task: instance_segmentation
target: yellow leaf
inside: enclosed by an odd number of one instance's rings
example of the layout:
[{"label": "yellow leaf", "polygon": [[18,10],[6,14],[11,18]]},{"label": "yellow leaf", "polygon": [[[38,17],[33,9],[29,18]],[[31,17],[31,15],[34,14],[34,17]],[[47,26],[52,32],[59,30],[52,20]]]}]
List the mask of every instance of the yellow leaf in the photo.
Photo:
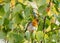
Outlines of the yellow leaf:
[{"label": "yellow leaf", "polygon": [[46,0],[46,3],[49,3],[50,1],[51,0]]},{"label": "yellow leaf", "polygon": [[1,19],[3,17],[1,16],[0,16]]},{"label": "yellow leaf", "polygon": [[28,1],[26,1],[22,4],[27,5],[28,3]]},{"label": "yellow leaf", "polygon": [[44,37],[46,38],[44,39],[48,38],[48,36],[46,33]]},{"label": "yellow leaf", "polygon": [[23,25],[19,25],[21,29],[22,31],[23,29]]},{"label": "yellow leaf", "polygon": [[57,12],[54,6],[53,7],[52,11],[53,9],[53,13],[54,13],[58,16],[59,13]]},{"label": "yellow leaf", "polygon": [[50,10],[48,13],[48,16],[52,16],[53,15]]},{"label": "yellow leaf", "polygon": [[18,0],[18,2],[23,3],[23,0]]},{"label": "yellow leaf", "polygon": [[46,33],[47,32],[51,31],[51,26],[50,26],[46,29]]},{"label": "yellow leaf", "polygon": [[52,23],[55,23],[55,17],[51,17],[53,18],[49,21]]},{"label": "yellow leaf", "polygon": [[2,0],[0,0],[0,3],[4,1]]},{"label": "yellow leaf", "polygon": [[10,7],[14,7],[15,3],[15,0],[11,0]]}]

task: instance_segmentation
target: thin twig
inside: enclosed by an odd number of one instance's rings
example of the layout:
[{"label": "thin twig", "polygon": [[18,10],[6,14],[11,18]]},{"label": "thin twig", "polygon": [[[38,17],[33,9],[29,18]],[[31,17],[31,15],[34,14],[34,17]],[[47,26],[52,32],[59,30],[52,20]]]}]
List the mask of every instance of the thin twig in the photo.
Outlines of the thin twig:
[{"label": "thin twig", "polygon": [[44,31],[46,19],[46,16],[45,15],[43,22],[44,20],[43,25],[43,33]]},{"label": "thin twig", "polygon": [[60,27],[56,29],[53,29],[50,31],[44,33],[48,33],[56,30],[60,30]]}]

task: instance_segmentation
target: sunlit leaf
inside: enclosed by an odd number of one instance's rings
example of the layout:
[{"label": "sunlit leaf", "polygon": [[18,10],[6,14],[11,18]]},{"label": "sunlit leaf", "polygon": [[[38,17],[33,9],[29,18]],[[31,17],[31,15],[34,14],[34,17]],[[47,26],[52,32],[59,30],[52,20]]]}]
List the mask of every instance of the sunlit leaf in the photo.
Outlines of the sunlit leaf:
[{"label": "sunlit leaf", "polygon": [[13,9],[13,13],[16,14],[17,12],[21,12],[23,9],[21,4],[17,4],[15,8]]},{"label": "sunlit leaf", "polygon": [[6,37],[6,34],[4,32],[0,31],[0,35],[1,33],[0,38],[1,39],[2,39]]},{"label": "sunlit leaf", "polygon": [[16,15],[15,13],[15,18],[14,19],[16,23],[20,23],[23,19],[23,18],[22,14],[18,13]]},{"label": "sunlit leaf", "polygon": [[24,0],[18,0],[18,2],[23,3]]},{"label": "sunlit leaf", "polygon": [[38,9],[38,11],[42,13],[44,10],[45,12],[45,10],[47,6],[47,4],[43,4],[45,5],[41,5]]},{"label": "sunlit leaf", "polygon": [[3,0],[8,3],[9,2],[12,0]]},{"label": "sunlit leaf", "polygon": [[42,40],[43,38],[44,33],[41,31],[39,31],[36,33],[36,37],[38,41]]},{"label": "sunlit leaf", "polygon": [[42,1],[44,0],[37,0],[39,1],[35,0],[34,0],[37,4],[39,6],[46,4],[46,0]]},{"label": "sunlit leaf", "polygon": [[47,32],[51,31],[51,26],[50,26],[46,29],[46,33]]},{"label": "sunlit leaf", "polygon": [[26,31],[25,36],[27,40],[30,40],[30,32],[28,31]]},{"label": "sunlit leaf", "polygon": [[[25,42],[22,40],[24,40],[24,36],[23,33],[18,34],[13,32],[9,32],[8,37],[9,37],[9,42],[11,43],[10,41],[12,41],[12,43],[19,43]],[[11,40],[11,39],[12,39],[13,40]]]},{"label": "sunlit leaf", "polygon": [[44,38],[46,39],[50,38],[48,36],[48,34],[45,34]]},{"label": "sunlit leaf", "polygon": [[56,9],[53,5],[52,9],[53,13],[57,15],[59,14],[56,10]]},{"label": "sunlit leaf", "polygon": [[4,25],[8,25],[9,23],[9,21],[6,17],[4,20]]},{"label": "sunlit leaf", "polygon": [[2,0],[0,0],[0,3],[4,1]]},{"label": "sunlit leaf", "polygon": [[3,25],[4,21],[4,20],[1,16],[0,21],[0,25]]},{"label": "sunlit leaf", "polygon": [[4,11],[7,12],[10,10],[10,3],[6,3],[4,6]]},{"label": "sunlit leaf", "polygon": [[0,5],[0,16],[4,16],[5,12],[3,6],[4,5]]},{"label": "sunlit leaf", "polygon": [[57,17],[59,22],[60,22],[60,15],[57,16],[59,17]]}]

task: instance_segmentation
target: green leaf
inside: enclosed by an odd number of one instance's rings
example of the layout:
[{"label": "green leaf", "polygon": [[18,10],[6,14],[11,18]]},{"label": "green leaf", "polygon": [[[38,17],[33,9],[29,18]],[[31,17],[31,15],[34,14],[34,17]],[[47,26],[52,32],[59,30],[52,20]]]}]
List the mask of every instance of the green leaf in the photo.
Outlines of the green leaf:
[{"label": "green leaf", "polygon": [[58,26],[56,24],[52,23],[51,25],[51,29],[56,28]]},{"label": "green leaf", "polygon": [[16,13],[14,18],[16,19],[14,19],[16,23],[20,23],[23,19],[23,17],[21,13],[17,13],[17,15]]},{"label": "green leaf", "polygon": [[[22,43],[24,42],[24,37],[23,33],[19,33],[19,34],[15,32],[9,32],[8,34],[8,38],[10,43]],[[13,42],[11,42],[11,41],[12,41]]]},{"label": "green leaf", "polygon": [[21,4],[23,9],[25,9],[26,5],[23,4],[23,3],[16,1],[16,5],[19,4]]},{"label": "green leaf", "polygon": [[26,31],[25,35],[27,40],[30,40],[30,32],[28,31]]},{"label": "green leaf", "polygon": [[0,31],[0,39],[2,39],[6,37],[6,34],[4,32]]},{"label": "green leaf", "polygon": [[8,25],[9,24],[9,20],[10,19],[6,18],[4,20],[4,25]]},{"label": "green leaf", "polygon": [[39,23],[38,27],[38,31],[44,30],[42,29],[43,27],[43,19],[42,18],[38,19],[40,20]]},{"label": "green leaf", "polygon": [[7,26],[9,25],[3,27],[5,28],[2,28],[2,31],[7,34],[7,33],[11,31],[11,29]]},{"label": "green leaf", "polygon": [[36,31],[35,30],[32,34],[32,39],[33,39],[37,38],[35,37],[36,35]]},{"label": "green leaf", "polygon": [[8,3],[12,0],[2,0]]},{"label": "green leaf", "polygon": [[36,39],[39,41],[43,39],[43,35],[44,35],[42,31],[38,31],[36,34]]},{"label": "green leaf", "polygon": [[0,16],[4,16],[5,12],[3,6],[4,5],[0,5]]},{"label": "green leaf", "polygon": [[7,13],[10,9],[10,3],[5,3],[4,7],[4,11]]},{"label": "green leaf", "polygon": [[3,25],[4,21],[1,17],[0,20],[0,25]]},{"label": "green leaf", "polygon": [[60,0],[56,0],[59,2],[60,2]]},{"label": "green leaf", "polygon": [[25,15],[25,16],[29,17],[30,15],[31,13],[32,15],[32,8],[28,6],[27,6],[24,11]]},{"label": "green leaf", "polygon": [[32,2],[34,0],[28,0]]},{"label": "green leaf", "polygon": [[38,12],[43,14],[43,15],[47,14],[46,10],[47,6],[47,4],[43,4],[45,5],[41,5],[38,9]]},{"label": "green leaf", "polygon": [[46,0],[42,1],[44,0],[34,0],[38,6],[38,7],[42,5],[46,4]]},{"label": "green leaf", "polygon": [[50,24],[50,20],[47,18],[46,21],[46,25],[45,23],[46,30]]},{"label": "green leaf", "polygon": [[14,15],[15,14],[22,11],[23,9],[21,4],[17,4],[13,10]]},{"label": "green leaf", "polygon": [[57,18],[60,23],[60,13]]}]

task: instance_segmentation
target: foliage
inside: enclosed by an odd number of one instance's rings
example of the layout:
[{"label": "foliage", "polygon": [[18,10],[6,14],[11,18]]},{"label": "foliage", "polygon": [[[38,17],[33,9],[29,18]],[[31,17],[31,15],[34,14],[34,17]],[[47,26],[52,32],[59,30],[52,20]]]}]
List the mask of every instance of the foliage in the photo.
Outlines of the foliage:
[{"label": "foliage", "polygon": [[[0,39],[5,39],[9,42],[7,43],[26,43],[30,42],[32,43],[35,42],[41,43],[39,42],[48,43],[60,43],[60,0],[51,0],[51,4],[49,5],[50,0],[0,0]],[[29,2],[35,2],[38,8],[37,10],[39,15],[38,16],[39,21],[38,30],[32,33],[31,33],[27,31],[25,34],[24,30],[25,31],[26,24],[30,21],[32,21],[34,17],[33,13],[33,9],[31,5],[30,6]],[[34,42],[32,42],[31,41],[32,41]]]}]

